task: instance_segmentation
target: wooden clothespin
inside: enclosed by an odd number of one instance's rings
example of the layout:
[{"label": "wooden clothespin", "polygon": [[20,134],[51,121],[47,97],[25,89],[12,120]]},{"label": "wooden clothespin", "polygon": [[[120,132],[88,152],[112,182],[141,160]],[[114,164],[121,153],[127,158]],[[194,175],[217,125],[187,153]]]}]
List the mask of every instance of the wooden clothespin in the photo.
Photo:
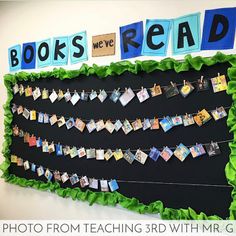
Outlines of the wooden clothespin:
[{"label": "wooden clothespin", "polygon": [[203,81],[203,77],[205,76],[201,76],[200,82],[202,83]]}]

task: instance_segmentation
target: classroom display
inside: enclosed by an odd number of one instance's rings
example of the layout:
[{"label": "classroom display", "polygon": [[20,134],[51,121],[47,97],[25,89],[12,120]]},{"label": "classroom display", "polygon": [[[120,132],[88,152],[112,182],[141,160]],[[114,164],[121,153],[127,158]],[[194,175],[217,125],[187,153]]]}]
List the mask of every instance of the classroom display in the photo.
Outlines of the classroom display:
[{"label": "classroom display", "polygon": [[236,56],[217,53],[214,57],[208,58],[186,56],[182,63],[172,59],[165,59],[161,62],[151,61],[139,61],[134,64],[127,62],[112,63],[112,66],[90,68],[84,64],[79,70],[67,71],[61,68],[46,72],[34,73],[21,72],[5,75],[4,80],[9,96],[5,107],[5,140],[3,150],[5,161],[0,167],[6,181],[22,186],[52,191],[61,196],[107,205],[119,204],[128,209],[142,213],[159,213],[163,219],[236,219],[236,167],[234,134],[236,121],[235,98]]}]

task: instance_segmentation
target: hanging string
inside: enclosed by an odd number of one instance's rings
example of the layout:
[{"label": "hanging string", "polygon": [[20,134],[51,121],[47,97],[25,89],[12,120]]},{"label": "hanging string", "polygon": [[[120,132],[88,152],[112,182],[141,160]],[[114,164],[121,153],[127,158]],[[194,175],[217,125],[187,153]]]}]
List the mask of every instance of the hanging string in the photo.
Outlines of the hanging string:
[{"label": "hanging string", "polygon": [[[66,93],[69,90],[72,95],[73,94],[76,93],[74,92],[80,93],[84,92],[88,94],[91,94],[93,90],[94,91],[98,91],[103,90],[103,89],[96,89],[88,90],[84,89],[79,91],[77,89],[73,91],[70,91],[69,89],[64,90],[60,89],[57,90],[55,89],[53,90],[47,89],[45,89],[49,91],[48,92],[52,93],[53,91],[58,92],[60,91],[58,90],[60,90],[64,93]],[[141,88],[133,88],[135,89],[131,89],[135,92],[137,92],[141,90]],[[106,93],[110,94],[115,90],[106,90],[104,89],[105,91]],[[199,83],[198,82],[198,80],[195,80],[188,83],[193,84]],[[177,87],[178,86],[182,86],[185,84],[183,83],[175,83]],[[43,88],[43,89],[39,87],[31,87],[35,89],[38,88],[42,91],[42,90],[46,88]],[[127,90],[121,89],[121,90],[119,89],[120,92],[123,93]],[[206,78],[204,77],[205,80],[209,80],[213,77],[208,77]],[[161,88],[165,88],[169,86],[170,85],[166,85],[164,86],[160,86]],[[149,87],[145,88],[150,90],[153,87]],[[199,79],[199,77],[195,77],[194,79]],[[225,77],[227,78],[226,74]]]},{"label": "hanging string", "polygon": [[[164,185],[179,186],[198,187],[205,187],[224,188],[232,188],[232,186],[231,185],[217,184],[198,183],[189,183],[175,182],[171,182],[153,181],[148,181],[130,180],[125,180],[117,179],[115,180],[119,183],[138,184],[145,184],[160,185]],[[25,160],[21,158],[24,161],[22,162],[28,161],[31,166],[32,164],[36,166],[36,168],[38,167],[42,167],[44,170],[44,172],[47,168],[50,172],[54,173],[53,172],[57,171],[62,175],[65,173],[67,173],[70,178],[73,174],[68,173],[65,170],[64,172],[44,167],[41,165],[37,165],[34,163],[27,160]],[[100,180],[104,180],[104,178],[95,178],[93,177],[92,179]],[[80,178],[85,177],[77,174],[77,173],[73,173],[76,174]],[[111,180],[115,179],[113,178],[114,179],[109,179]]]},{"label": "hanging string", "polygon": [[[46,114],[50,117],[54,116],[55,115],[56,115],[57,119],[60,119],[61,117],[65,117],[64,118],[69,120],[71,118],[76,119],[75,117],[71,117],[61,116],[63,115],[59,116],[60,115],[45,113],[46,112],[37,111],[34,109],[30,109],[26,107],[24,107],[22,106],[24,110],[24,108],[25,108],[30,111],[35,110],[36,112],[36,114]],[[85,122],[91,122],[89,121],[94,120],[96,122],[101,120],[103,119],[81,119],[81,118],[79,119]],[[129,120],[127,119],[123,120],[123,119],[119,121],[124,122],[126,120],[128,120],[130,122],[134,122],[138,119],[132,120],[134,119]],[[188,114],[186,115],[195,115],[199,112],[194,112],[196,113],[187,113],[184,115]],[[168,116],[163,116],[165,117],[156,117],[156,119],[161,120],[165,118],[166,117]],[[119,119],[114,120],[110,119],[106,119],[108,121],[110,121],[114,123]],[[222,107],[226,110],[230,109],[232,107],[230,106],[225,106],[227,107]],[[12,106],[13,109],[14,105],[17,107],[15,108],[18,108],[22,105],[18,105],[14,104]],[[211,112],[215,110],[216,109],[211,109],[213,110],[207,110],[207,112]],[[183,115],[176,115],[172,117],[181,116],[185,116]],[[155,117],[156,116],[152,117],[155,118]]]},{"label": "hanging string", "polygon": [[233,187],[229,185],[217,184],[213,184],[195,183],[187,183],[169,182],[151,181],[145,181],[127,180],[118,180],[120,179],[116,180],[118,183],[122,183],[139,184],[146,184],[163,185],[169,185],[184,186],[201,187],[209,187],[226,188],[233,188]]},{"label": "hanging string", "polygon": [[[48,168],[44,167],[41,165],[39,165],[29,161],[22,158],[20,158],[24,161],[22,162],[28,161],[31,166],[32,164],[36,166],[37,169],[37,167],[41,167],[45,170],[48,169],[49,171],[53,173],[53,172],[58,171],[60,174],[61,175],[65,173],[67,173],[70,178],[73,174],[70,174],[65,171],[64,172],[56,170],[55,170]],[[79,178],[82,178],[83,176],[78,175]],[[99,178],[98,180],[100,180]]]},{"label": "hanging string", "polygon": [[[56,143],[60,144],[63,148],[68,147],[72,147],[68,145],[64,145],[60,143],[62,142],[47,141],[49,140],[45,139],[42,138],[43,141],[45,141],[45,140],[50,143],[52,144]],[[213,141],[219,144],[232,142],[234,140],[232,139],[226,139],[228,140]],[[150,151],[151,149],[152,148],[147,149],[143,149],[139,148],[137,149],[128,149],[133,152],[134,152],[138,150],[140,150],[145,152],[146,151]],[[127,151],[127,149],[123,149],[117,148],[116,149],[112,149],[110,150],[114,152],[118,150],[122,150],[123,152]],[[34,136],[34,134],[31,134],[27,132],[22,130],[19,128],[23,133],[24,134],[28,133],[30,137],[31,136]],[[204,146],[211,144],[213,142],[212,140],[209,144],[209,142],[205,143],[200,143]],[[175,147],[168,147],[169,149],[174,150],[176,149],[176,145]],[[193,146],[195,145],[189,145],[185,147],[189,148]],[[104,150],[107,150],[111,148],[109,148],[104,148]],[[76,147],[77,149],[82,148],[82,146],[80,147]],[[158,147],[158,149],[161,149],[161,147]],[[96,149],[98,150],[101,148]],[[36,139],[38,139],[37,136]],[[75,147],[74,145],[73,147]],[[89,147],[88,149],[90,149]]]},{"label": "hanging string", "polygon": [[[233,141],[233,139],[226,139],[228,140],[214,141],[214,142],[218,143],[219,144],[228,143]],[[209,143],[200,143],[204,146],[211,144],[213,141],[209,142],[211,143],[207,142]],[[174,150],[176,149],[176,145],[175,147],[170,147],[168,146],[169,149]],[[147,149],[141,149],[139,150],[146,151],[150,151],[151,148]],[[188,146],[184,145],[188,148],[190,148],[194,146],[195,145],[186,145]],[[132,150],[131,148],[130,151],[137,151],[137,149]],[[197,143],[199,144],[198,141]],[[157,148],[160,149],[162,148]]]}]

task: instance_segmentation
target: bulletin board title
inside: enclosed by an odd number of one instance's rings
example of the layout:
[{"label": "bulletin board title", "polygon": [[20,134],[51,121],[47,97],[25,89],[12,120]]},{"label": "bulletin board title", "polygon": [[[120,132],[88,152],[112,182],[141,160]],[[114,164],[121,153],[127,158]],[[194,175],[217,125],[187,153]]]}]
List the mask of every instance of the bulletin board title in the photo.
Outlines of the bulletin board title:
[{"label": "bulletin board title", "polygon": [[[225,8],[206,10],[203,23],[202,38],[200,27],[200,13],[196,13],[173,19],[146,19],[145,31],[143,28],[143,21],[137,22],[127,25],[119,27],[120,49],[121,60],[142,56],[166,56],[170,37],[172,34],[172,51],[173,55],[185,54],[202,50],[224,50],[233,48],[234,44],[236,21],[236,7],[234,8]],[[28,42],[21,45],[17,44],[8,49],[9,71],[14,71],[39,68],[50,66],[61,66],[69,64],[74,64],[88,60],[87,35],[86,30],[69,36],[63,36],[42,40],[38,42]],[[92,57],[115,55],[116,51],[116,33],[92,36]]]}]

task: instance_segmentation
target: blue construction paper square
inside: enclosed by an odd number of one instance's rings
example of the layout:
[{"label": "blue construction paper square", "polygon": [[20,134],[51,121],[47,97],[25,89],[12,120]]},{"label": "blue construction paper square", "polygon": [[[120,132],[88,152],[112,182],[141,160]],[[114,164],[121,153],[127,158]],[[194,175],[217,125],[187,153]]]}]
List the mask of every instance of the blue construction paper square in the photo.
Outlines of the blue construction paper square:
[{"label": "blue construction paper square", "polygon": [[[234,45],[235,32],[236,22],[235,16],[236,14],[236,9],[235,7],[233,8],[224,8],[208,10],[205,11],[205,16],[204,20],[203,33],[202,39],[201,50],[213,50],[228,49],[232,49]],[[209,38],[211,30],[214,17],[216,14],[221,15],[227,19],[228,23],[228,30],[224,37],[222,34],[222,38],[216,41],[211,41],[211,39],[209,43]],[[223,27],[222,23],[219,23],[216,32],[217,35],[221,34]]]},{"label": "blue construction paper square", "polygon": [[74,64],[82,61],[86,61],[88,60],[87,45],[87,38],[86,31],[85,31],[78,33],[74,34],[69,37],[69,42],[70,56],[70,60],[71,64]]},{"label": "blue construction paper square", "polygon": [[[200,51],[200,13],[194,13],[196,14],[192,14],[180,17],[173,20],[172,40],[173,54],[174,55],[182,54]],[[195,43],[191,46],[190,47],[186,36],[184,37],[183,46],[183,47],[178,48],[179,29],[179,25],[186,22],[187,22],[194,42]]]},{"label": "blue construction paper square", "polygon": [[[51,39],[46,39],[36,43],[37,57],[37,67],[40,68],[48,66],[50,66],[52,62],[52,56],[51,43]],[[46,52],[50,52],[47,54],[46,56]],[[40,57],[39,55],[40,53]]]},{"label": "blue construction paper square", "polygon": [[21,57],[22,55],[21,69],[33,69],[35,68],[36,60],[36,44],[35,42],[32,42],[28,43],[24,43]]},{"label": "blue construction paper square", "polygon": [[8,50],[8,56],[9,68],[10,72],[16,71],[21,69],[21,45],[15,45],[11,47]]},{"label": "blue construction paper square", "polygon": [[[57,37],[53,39],[52,56],[52,65],[56,66],[67,65],[68,61],[68,50],[69,52],[68,45],[68,38],[67,36],[63,36],[61,37]],[[59,53],[55,53],[56,51],[56,45],[59,50]]]},{"label": "blue construction paper square", "polygon": [[[123,26],[120,27],[120,43],[121,55],[121,59],[126,59],[136,57],[141,55],[143,38],[143,22],[141,21],[135,23]],[[123,39],[125,34],[128,37],[132,39],[130,39],[133,43],[134,41],[134,45],[128,44],[125,43]]]},{"label": "blue construction paper square", "polygon": [[[172,20],[163,20],[159,19],[153,20],[147,19],[146,22],[146,27],[145,34],[142,47],[142,55],[149,56],[166,56],[168,45],[170,29],[171,29]],[[153,29],[153,32],[159,32],[159,30],[163,30],[163,34],[152,36],[152,43],[159,46],[159,48],[153,49],[151,49],[148,45],[147,41],[148,37],[148,32],[151,28],[152,31],[152,27],[155,27],[155,29]],[[161,29],[157,28],[160,27]],[[157,25],[159,26],[154,26]]]}]

